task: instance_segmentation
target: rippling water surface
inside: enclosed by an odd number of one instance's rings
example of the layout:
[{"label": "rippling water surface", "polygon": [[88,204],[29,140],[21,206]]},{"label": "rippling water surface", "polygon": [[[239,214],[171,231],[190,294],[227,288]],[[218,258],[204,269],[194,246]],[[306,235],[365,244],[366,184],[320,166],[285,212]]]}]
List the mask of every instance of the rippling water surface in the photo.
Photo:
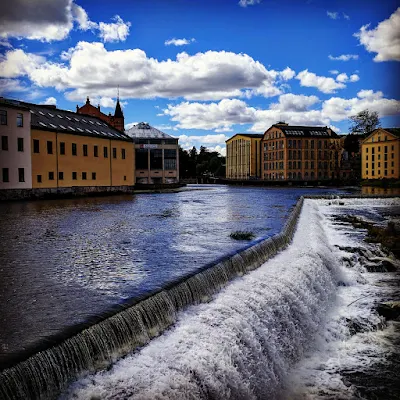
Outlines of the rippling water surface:
[{"label": "rippling water surface", "polygon": [[259,238],[273,235],[279,231],[291,208],[302,194],[344,193],[333,189],[267,188],[248,188],[221,186],[194,186],[179,193],[148,194],[116,197],[8,203],[0,204],[0,327],[0,365],[4,357],[58,331],[66,326],[82,322],[127,299],[148,293],[172,280],[247,244],[232,240],[228,235],[235,230],[250,230]]}]

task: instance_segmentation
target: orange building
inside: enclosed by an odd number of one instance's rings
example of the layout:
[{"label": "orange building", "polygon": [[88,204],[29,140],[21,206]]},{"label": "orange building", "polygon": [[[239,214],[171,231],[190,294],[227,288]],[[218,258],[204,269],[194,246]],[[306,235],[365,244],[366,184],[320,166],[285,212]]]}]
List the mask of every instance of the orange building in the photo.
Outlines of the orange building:
[{"label": "orange building", "polygon": [[285,123],[278,123],[271,126],[264,134],[262,142],[263,169],[262,174],[263,179],[268,180],[300,180],[304,181],[315,180],[327,180],[337,178],[340,167],[339,145],[340,140],[337,134],[329,128],[325,127],[303,126],[291,126]]},{"label": "orange building", "polygon": [[362,179],[380,179],[384,178],[391,179],[400,179],[400,128],[377,128],[362,142],[361,148],[362,160]]},{"label": "orange building", "polygon": [[31,118],[32,183],[32,188],[50,188],[91,187],[114,187],[133,186],[135,173],[134,168],[134,149],[133,140],[128,136],[95,117],[77,114],[69,111],[60,110],[53,106],[26,104],[30,110]]},{"label": "orange building", "polygon": [[77,114],[82,114],[96,117],[100,119],[122,132],[124,132],[124,116],[120,104],[118,97],[115,110],[113,117],[110,112],[108,116],[101,111],[99,104],[97,107],[93,106],[90,102],[89,97],[87,97],[86,104],[81,107],[80,108],[77,104],[76,109]]}]

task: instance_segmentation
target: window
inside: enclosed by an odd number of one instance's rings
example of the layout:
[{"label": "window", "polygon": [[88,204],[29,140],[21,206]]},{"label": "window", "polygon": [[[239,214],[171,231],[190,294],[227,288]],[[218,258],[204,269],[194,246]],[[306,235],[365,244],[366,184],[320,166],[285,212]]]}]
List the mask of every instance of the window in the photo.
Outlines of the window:
[{"label": "window", "polygon": [[126,181],[126,176],[124,176],[124,181]]},{"label": "window", "polygon": [[19,183],[20,182],[25,182],[24,169],[25,168],[18,168]]},{"label": "window", "polygon": [[367,154],[369,152],[369,148],[367,146],[366,151]]},{"label": "window", "polygon": [[24,150],[24,138],[17,138],[17,144],[18,150],[19,152],[23,152]]},{"label": "window", "polygon": [[86,172],[82,172],[82,180],[86,180],[87,178],[87,173]]},{"label": "window", "polygon": [[104,158],[108,158],[108,149],[109,148],[105,147],[104,146],[103,151]]},{"label": "window", "polygon": [[0,125],[7,125],[7,111],[3,110],[0,110]]},{"label": "window", "polygon": [[2,136],[1,139],[1,146],[2,150],[6,150],[7,152],[8,148],[8,136]]},{"label": "window", "polygon": [[88,156],[88,145],[84,144],[83,147],[83,156]]},{"label": "window", "polygon": [[49,172],[48,175],[48,179],[50,180],[54,180],[54,172]]},{"label": "window", "polygon": [[174,149],[165,149],[164,152],[164,169],[167,170],[176,170],[177,168],[176,157],[177,159],[176,150]]},{"label": "window", "polygon": [[146,149],[135,149],[135,157],[136,169],[148,169],[148,150]]},{"label": "window", "polygon": [[96,180],[96,172],[92,172],[92,180]]},{"label": "window", "polygon": [[124,159],[126,158],[126,151],[123,147],[123,149],[121,149],[121,158]]},{"label": "window", "polygon": [[368,163],[366,163],[366,168],[368,168]]},{"label": "window", "polygon": [[39,140],[37,139],[33,139],[33,152],[35,153],[39,153]]},{"label": "window", "polygon": [[7,168],[2,168],[2,178],[3,182],[9,182],[9,169]]},{"label": "window", "polygon": [[37,182],[40,183],[42,182],[42,175],[37,175]]},{"label": "window", "polygon": [[151,149],[150,152],[150,169],[154,170],[158,169],[162,169],[162,149]]},{"label": "window", "polygon": [[58,174],[58,178],[59,180],[63,180],[64,178],[64,173],[63,172],[59,172]]},{"label": "window", "polygon": [[23,114],[21,113],[17,113],[17,127],[23,127]]},{"label": "window", "polygon": [[94,157],[98,157],[98,146],[96,145],[94,145]]},{"label": "window", "polygon": [[387,153],[388,151],[388,146],[384,146],[384,152]]},{"label": "window", "polygon": [[47,141],[47,153],[49,154],[53,154],[53,142],[51,141]]},{"label": "window", "polygon": [[72,172],[72,178],[73,180],[77,180],[77,172]]},{"label": "window", "polygon": [[60,142],[60,155],[65,155],[65,142]]},{"label": "window", "polygon": [[116,159],[117,157],[117,149],[115,148],[112,149],[113,153],[113,158]]},{"label": "window", "polygon": [[76,143],[72,143],[72,154],[73,156],[77,156],[77,145]]}]

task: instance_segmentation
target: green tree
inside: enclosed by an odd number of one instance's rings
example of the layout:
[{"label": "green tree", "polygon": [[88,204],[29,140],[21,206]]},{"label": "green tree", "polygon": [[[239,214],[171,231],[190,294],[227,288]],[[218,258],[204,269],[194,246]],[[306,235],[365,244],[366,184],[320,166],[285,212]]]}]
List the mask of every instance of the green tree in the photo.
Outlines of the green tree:
[{"label": "green tree", "polygon": [[379,114],[375,111],[370,111],[366,109],[361,111],[355,115],[350,116],[351,125],[350,129],[350,133],[356,133],[364,135],[364,137],[370,134],[372,131],[380,126]]}]

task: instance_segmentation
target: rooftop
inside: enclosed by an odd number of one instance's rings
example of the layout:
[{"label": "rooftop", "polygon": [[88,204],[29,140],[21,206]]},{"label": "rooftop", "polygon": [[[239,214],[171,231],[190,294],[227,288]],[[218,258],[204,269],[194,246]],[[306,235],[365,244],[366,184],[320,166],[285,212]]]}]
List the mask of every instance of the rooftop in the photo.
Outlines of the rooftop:
[{"label": "rooftop", "polygon": [[29,108],[31,115],[31,127],[44,130],[63,132],[77,135],[127,141],[133,141],[130,137],[109,125],[97,117],[80,114],[75,113],[71,111],[61,110],[55,107],[51,107],[44,105],[38,105],[29,103],[19,102],[23,106]]},{"label": "rooftop", "polygon": [[398,137],[400,137],[400,128],[393,127],[395,128],[381,128],[386,131],[387,131],[392,134]]},{"label": "rooftop", "polygon": [[140,122],[124,132],[131,137],[135,139],[177,139],[155,128],[144,122]]},{"label": "rooftop", "polygon": [[301,137],[339,137],[334,131],[327,127],[309,126],[295,126],[279,124],[275,124],[271,126],[278,128],[282,130],[286,136]]}]

